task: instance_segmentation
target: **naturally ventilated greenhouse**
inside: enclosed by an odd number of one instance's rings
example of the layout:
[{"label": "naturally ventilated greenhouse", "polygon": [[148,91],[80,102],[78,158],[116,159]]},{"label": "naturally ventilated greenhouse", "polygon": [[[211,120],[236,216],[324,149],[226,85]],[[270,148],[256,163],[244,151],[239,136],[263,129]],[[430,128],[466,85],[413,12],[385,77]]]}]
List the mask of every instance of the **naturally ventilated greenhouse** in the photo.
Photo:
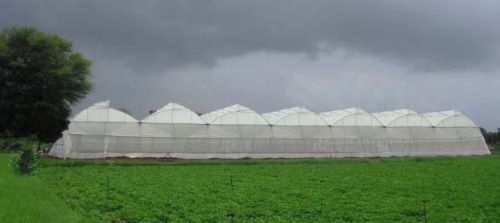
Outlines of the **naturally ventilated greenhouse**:
[{"label": "naturally ventilated greenhouse", "polygon": [[72,118],[68,128],[54,145],[49,154],[65,158],[137,157],[170,157],[192,159],[223,158],[287,158],[310,157],[376,157],[399,156],[468,155],[481,155],[490,153],[478,126],[464,114],[456,111],[433,112],[421,114],[408,109],[403,109],[378,113],[369,113],[359,108],[352,108],[321,113],[316,113],[301,107],[292,108],[261,114],[241,105],[234,105],[199,116],[188,108],[171,102],[140,121],[125,113],[109,106],[109,101],[97,103],[82,111]]}]

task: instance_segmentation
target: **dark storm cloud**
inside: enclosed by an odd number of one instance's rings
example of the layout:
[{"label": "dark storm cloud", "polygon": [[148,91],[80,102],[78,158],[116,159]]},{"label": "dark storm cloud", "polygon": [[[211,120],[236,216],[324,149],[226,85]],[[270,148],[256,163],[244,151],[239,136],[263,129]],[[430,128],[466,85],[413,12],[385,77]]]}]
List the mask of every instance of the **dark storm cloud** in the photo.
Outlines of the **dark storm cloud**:
[{"label": "dark storm cloud", "polygon": [[356,52],[385,57],[405,63],[415,68],[427,70],[454,69],[489,69],[498,60],[500,31],[497,27],[500,20],[500,4],[495,1],[405,1],[296,1],[292,0],[268,1],[241,1],[227,0],[205,1],[126,1],[122,0],[108,1],[97,0],[75,1],[68,0],[42,1],[3,1],[0,25],[25,24],[32,25],[62,34],[74,40],[80,48],[93,54],[116,60],[123,60],[133,68],[142,72],[157,71],[162,69],[193,63],[211,65],[220,59],[260,51],[284,53],[305,53],[312,56],[321,51],[342,48]]},{"label": "dark storm cloud", "polygon": [[496,0],[436,0],[353,0],[343,1],[321,0],[199,0],[31,0],[0,0],[0,28],[16,25],[26,25],[62,35],[72,40],[77,50],[82,52],[94,62],[93,69],[95,91],[76,107],[76,111],[96,101],[111,99],[113,107],[126,107],[138,118],[144,117],[148,110],[157,108],[170,101],[178,102],[203,113],[237,102],[263,112],[294,106],[306,106],[315,111],[324,111],[354,106],[373,111],[380,111],[408,107],[422,112],[455,109],[465,112],[481,125],[493,130],[500,124],[500,99],[497,92],[500,87],[500,28],[500,2]]}]

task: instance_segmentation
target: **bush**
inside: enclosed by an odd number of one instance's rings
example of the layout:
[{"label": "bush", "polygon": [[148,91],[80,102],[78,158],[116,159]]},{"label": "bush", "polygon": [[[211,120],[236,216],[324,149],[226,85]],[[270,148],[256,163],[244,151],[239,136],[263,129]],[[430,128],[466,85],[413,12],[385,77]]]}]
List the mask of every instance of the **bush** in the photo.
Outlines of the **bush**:
[{"label": "bush", "polygon": [[490,147],[491,152],[494,154],[500,154],[500,144],[496,144],[498,145],[494,145]]},{"label": "bush", "polygon": [[18,156],[14,157],[12,161],[13,166],[15,170],[21,174],[31,174],[35,172],[38,166],[38,162],[39,156],[37,149],[32,145],[34,144],[27,143],[22,146],[21,151],[20,151]]},{"label": "bush", "polygon": [[19,140],[11,138],[6,138],[8,139],[0,139],[0,151],[12,152],[19,151],[20,151],[22,147],[22,143]]}]

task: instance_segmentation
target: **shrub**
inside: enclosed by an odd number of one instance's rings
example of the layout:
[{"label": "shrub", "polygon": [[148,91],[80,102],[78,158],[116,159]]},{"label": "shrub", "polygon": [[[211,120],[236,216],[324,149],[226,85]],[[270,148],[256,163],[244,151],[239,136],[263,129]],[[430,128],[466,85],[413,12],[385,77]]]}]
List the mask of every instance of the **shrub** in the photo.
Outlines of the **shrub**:
[{"label": "shrub", "polygon": [[18,156],[14,157],[12,161],[13,166],[15,170],[21,174],[31,174],[35,172],[38,166],[38,161],[39,155],[37,149],[32,145],[34,144],[26,143],[22,146]]},{"label": "shrub", "polygon": [[500,144],[496,144],[498,145],[494,145],[490,147],[491,152],[494,154],[500,154]]},{"label": "shrub", "polygon": [[22,146],[21,142],[19,140],[11,138],[6,138],[8,139],[0,139],[0,151],[12,152],[16,151],[20,151]]}]

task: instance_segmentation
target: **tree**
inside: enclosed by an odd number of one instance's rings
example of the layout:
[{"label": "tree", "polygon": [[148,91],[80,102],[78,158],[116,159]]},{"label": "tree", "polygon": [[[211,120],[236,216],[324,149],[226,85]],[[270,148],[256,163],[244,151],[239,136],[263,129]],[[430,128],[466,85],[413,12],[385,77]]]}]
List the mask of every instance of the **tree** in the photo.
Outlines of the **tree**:
[{"label": "tree", "polygon": [[4,28],[0,33],[0,135],[11,137],[34,136],[43,141],[51,141],[57,139],[67,126],[70,113],[70,106],[76,103],[92,90],[92,85],[89,80],[91,62],[73,50],[71,42],[56,35],[44,33],[33,28],[19,27]]},{"label": "tree", "polygon": [[497,132],[489,132],[485,129],[481,127],[480,129],[483,136],[487,144],[492,146],[494,145],[498,145],[500,142],[500,128],[497,129]]}]

